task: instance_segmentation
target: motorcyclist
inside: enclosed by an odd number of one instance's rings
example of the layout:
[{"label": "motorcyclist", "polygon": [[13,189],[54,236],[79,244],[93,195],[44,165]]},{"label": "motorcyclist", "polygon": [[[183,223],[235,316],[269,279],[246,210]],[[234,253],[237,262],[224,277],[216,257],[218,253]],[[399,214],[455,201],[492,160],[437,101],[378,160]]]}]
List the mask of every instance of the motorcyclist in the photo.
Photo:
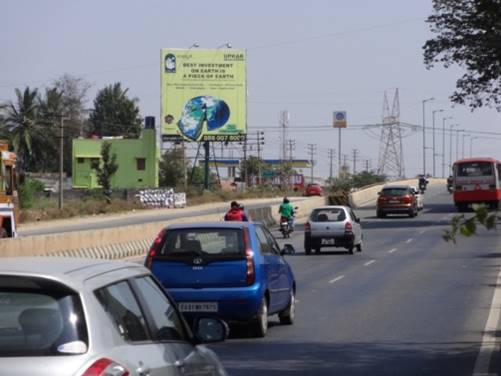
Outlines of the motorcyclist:
[{"label": "motorcyclist", "polygon": [[428,181],[425,176],[426,175],[420,175],[419,178],[419,188],[422,192],[423,191],[426,189],[428,182]]},{"label": "motorcyclist", "polygon": [[225,221],[248,221],[248,219],[242,206],[236,201],[232,201],[230,205],[230,209],[229,210],[226,214],[224,218]]},{"label": "motorcyclist", "polygon": [[279,214],[283,217],[287,218],[288,221],[292,232],[293,230],[294,232],[294,208],[287,197],[284,197],[282,203],[279,207]]}]

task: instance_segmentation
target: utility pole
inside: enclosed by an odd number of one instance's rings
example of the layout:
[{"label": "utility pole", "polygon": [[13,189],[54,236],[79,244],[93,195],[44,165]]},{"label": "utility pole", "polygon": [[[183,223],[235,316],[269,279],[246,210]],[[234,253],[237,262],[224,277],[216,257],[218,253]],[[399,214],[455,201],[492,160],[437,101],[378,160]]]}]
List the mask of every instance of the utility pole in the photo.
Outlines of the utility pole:
[{"label": "utility pole", "polygon": [[311,183],[313,183],[313,177],[314,163],[314,159],[313,159],[316,152],[316,145],[314,144],[308,144],[307,149],[308,147],[308,152],[310,156],[311,171],[310,182]]},{"label": "utility pole", "polygon": [[289,158],[288,158],[291,163],[294,158],[293,157],[293,150],[295,150],[295,140],[293,139],[289,139],[288,142]]},{"label": "utility pole", "polygon": [[333,161],[335,153],[335,149],[330,148],[328,151],[328,155],[330,163],[329,175],[329,179],[332,183],[333,175]]},{"label": "utility pole", "polygon": [[422,108],[423,116],[422,120],[423,134],[423,175],[426,176],[426,137],[425,135],[426,125],[425,106],[426,102],[432,101],[435,99],[433,97],[422,100]]},{"label": "utility pole", "polygon": [[183,172],[183,184],[185,192],[186,192],[187,188],[187,175],[186,156],[186,152],[184,140],[184,136],[182,134],[181,137],[182,154]]},{"label": "utility pole", "polygon": [[357,174],[356,173],[356,166],[358,153],[358,149],[354,149],[352,150],[353,152],[353,175]]},{"label": "utility pole", "polygon": [[247,180],[247,138],[246,135],[243,144],[243,155],[244,165],[242,176],[244,180],[244,186],[246,186]]},{"label": "utility pole", "polygon": [[258,185],[262,185],[262,173],[261,168],[262,170],[261,161],[261,145],[264,145],[264,132],[262,131],[258,131],[257,134],[257,142],[258,170]]},{"label": "utility pole", "polygon": [[59,159],[59,189],[58,206],[59,210],[63,210],[63,170],[64,166],[63,162],[64,140],[64,119],[63,115],[60,115],[60,126]]},{"label": "utility pole", "polygon": [[436,157],[437,155],[435,145],[435,114],[438,113],[443,112],[443,109],[438,109],[440,110],[436,110],[432,111],[432,131],[433,129],[432,135],[432,139],[433,159],[433,170],[432,168],[433,173],[433,177],[436,177]]},{"label": "utility pole", "polygon": [[370,161],[369,159],[366,159],[365,162],[366,165],[365,170],[366,171],[368,172],[369,171],[369,167]]}]

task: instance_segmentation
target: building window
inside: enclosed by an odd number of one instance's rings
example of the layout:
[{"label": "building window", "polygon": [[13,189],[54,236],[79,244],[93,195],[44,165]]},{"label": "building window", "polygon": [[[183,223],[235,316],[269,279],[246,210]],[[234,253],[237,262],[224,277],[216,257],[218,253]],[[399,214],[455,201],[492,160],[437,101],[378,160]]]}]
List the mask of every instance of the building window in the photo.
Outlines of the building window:
[{"label": "building window", "polygon": [[146,159],[144,158],[136,158],[137,170],[139,170],[144,171],[145,169],[146,163]]},{"label": "building window", "polygon": [[84,163],[84,158],[79,158],[81,157],[77,158],[77,163],[80,164]]}]

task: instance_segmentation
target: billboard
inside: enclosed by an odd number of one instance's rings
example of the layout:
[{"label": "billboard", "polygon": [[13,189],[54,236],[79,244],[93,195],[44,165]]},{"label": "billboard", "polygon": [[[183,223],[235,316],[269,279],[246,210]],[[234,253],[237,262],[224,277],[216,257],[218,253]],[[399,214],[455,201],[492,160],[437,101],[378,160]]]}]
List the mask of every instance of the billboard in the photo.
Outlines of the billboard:
[{"label": "billboard", "polygon": [[245,139],[246,133],[246,50],[220,49],[207,50],[191,49],[161,49],[161,132],[163,141],[178,141],[183,138],[187,141],[241,141]]},{"label": "billboard", "polygon": [[347,126],[347,120],[346,111],[334,111],[333,116],[333,128],[346,128]]}]

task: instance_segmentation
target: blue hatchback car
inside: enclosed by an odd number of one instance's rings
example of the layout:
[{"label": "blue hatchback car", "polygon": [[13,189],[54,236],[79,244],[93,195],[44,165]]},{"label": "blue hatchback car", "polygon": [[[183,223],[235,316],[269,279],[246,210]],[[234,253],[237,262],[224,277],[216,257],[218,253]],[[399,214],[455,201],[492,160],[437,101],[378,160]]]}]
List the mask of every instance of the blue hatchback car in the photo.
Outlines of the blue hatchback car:
[{"label": "blue hatchback car", "polygon": [[296,282],[290,266],[284,258],[285,253],[293,253],[293,247],[288,244],[281,250],[273,236],[263,224],[248,222],[208,222],[198,223],[171,225],[162,230],[156,238],[147,256],[145,264],[159,280],[177,302],[180,309],[188,320],[201,315],[206,316],[211,315],[230,322],[248,322],[255,336],[264,337],[268,329],[268,315],[278,314],[281,324],[290,324],[294,323]]}]

